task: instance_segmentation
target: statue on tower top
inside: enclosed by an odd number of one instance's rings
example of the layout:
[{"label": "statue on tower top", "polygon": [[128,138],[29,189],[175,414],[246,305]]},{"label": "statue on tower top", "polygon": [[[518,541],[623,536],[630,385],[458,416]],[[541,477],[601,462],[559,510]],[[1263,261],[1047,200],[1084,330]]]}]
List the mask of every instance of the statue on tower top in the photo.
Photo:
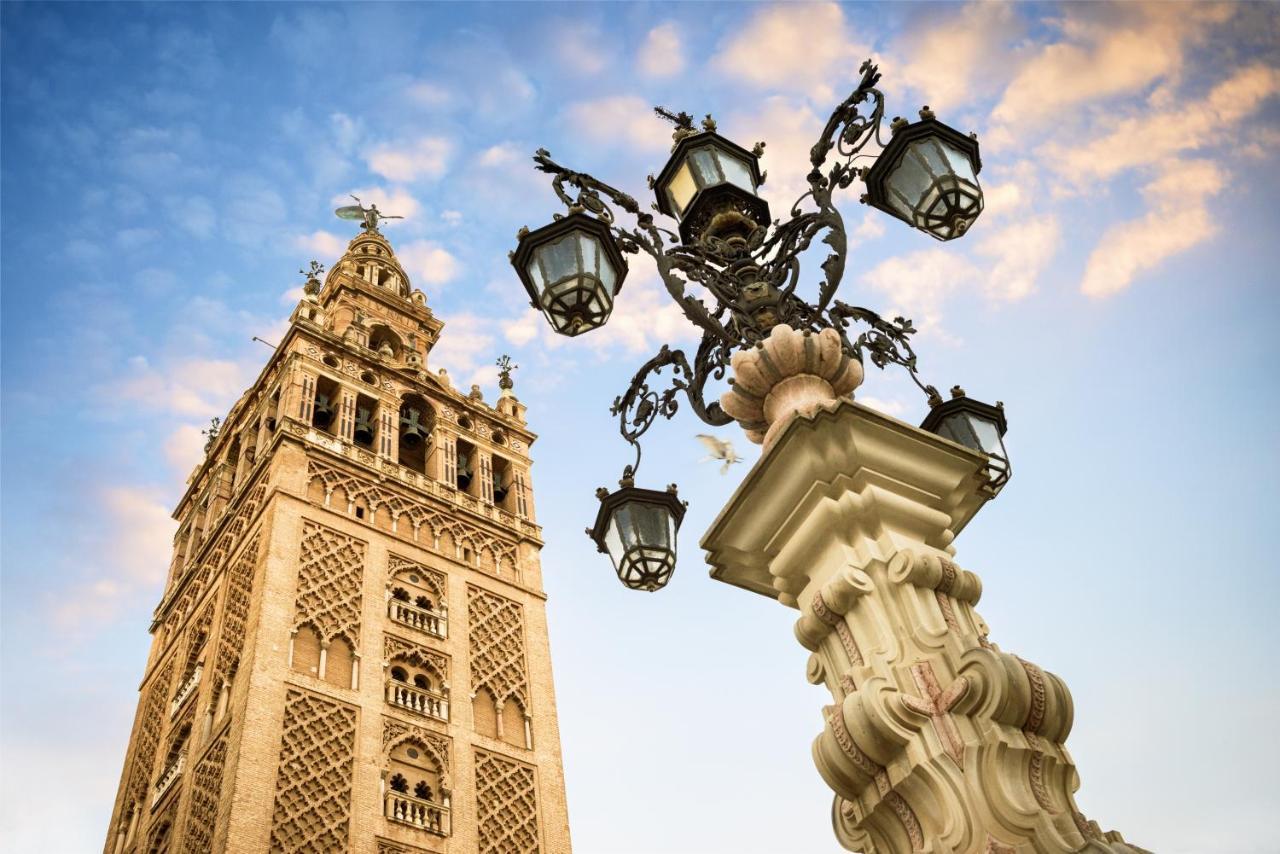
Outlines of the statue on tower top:
[{"label": "statue on tower top", "polygon": [[340,218],[351,220],[362,220],[362,230],[378,232],[378,221],[386,219],[403,219],[403,216],[387,215],[380,212],[375,204],[371,204],[368,208],[364,207],[359,197],[350,195],[358,204],[337,208],[334,213]]}]

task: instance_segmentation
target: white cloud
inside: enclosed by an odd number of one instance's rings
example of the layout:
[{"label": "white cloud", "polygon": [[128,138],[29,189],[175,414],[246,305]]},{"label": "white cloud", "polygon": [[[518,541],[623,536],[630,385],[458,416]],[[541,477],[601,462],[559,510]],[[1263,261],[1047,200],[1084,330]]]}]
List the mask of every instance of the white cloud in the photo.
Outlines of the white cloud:
[{"label": "white cloud", "polygon": [[983,289],[989,298],[1002,301],[1017,301],[1034,292],[1038,277],[1042,274],[1056,253],[1061,243],[1061,227],[1055,214],[1047,213],[1037,217],[1017,220],[983,239],[976,247],[977,254],[994,260],[993,267],[982,275]]},{"label": "white cloud", "polygon": [[975,287],[981,280],[980,271],[971,262],[955,252],[940,248],[932,248],[885,260],[862,276],[863,283],[887,295],[888,301],[878,312],[887,319],[899,315],[910,318],[922,334],[933,334],[951,341],[957,340],[943,331],[940,324],[943,304],[957,290]]},{"label": "white cloud", "polygon": [[102,399],[115,405],[125,402],[137,404],[145,410],[194,417],[222,416],[246,387],[253,370],[252,366],[227,360],[193,358],[166,362],[160,370],[151,366],[144,357],[136,356],[129,360],[129,373],[123,378],[115,380],[97,389]]},{"label": "white cloud", "polygon": [[217,222],[217,218],[214,208],[208,200],[201,196],[193,196],[181,200],[174,205],[172,214],[179,225],[190,234],[200,239],[207,239],[213,235]]},{"label": "white cloud", "polygon": [[455,226],[462,222],[463,218],[463,214],[459,211],[455,210],[443,210],[440,215],[441,220],[450,226]]},{"label": "white cloud", "polygon": [[905,414],[907,407],[902,401],[895,399],[885,399],[872,396],[867,396],[855,393],[855,398],[858,403],[891,416],[899,418]]},{"label": "white cloud", "polygon": [[504,142],[492,146],[486,149],[478,156],[477,161],[479,165],[488,168],[508,166],[517,162],[527,155],[513,142]]},{"label": "white cloud", "polygon": [[109,621],[128,596],[158,585],[164,581],[169,566],[176,523],[153,489],[133,486],[104,488],[99,496],[99,505],[104,509],[105,531],[90,563],[97,571],[82,583],[90,595],[64,596],[56,598],[53,604],[53,619],[60,629],[82,629],[89,623],[104,623]]},{"label": "white cloud", "polygon": [[435,241],[428,240],[418,240],[404,244],[397,252],[398,258],[413,282],[420,287],[426,285],[435,286],[442,285],[456,278],[460,271],[460,266],[457,258]]},{"label": "white cloud", "polygon": [[653,105],[639,96],[621,95],[571,103],[565,110],[565,117],[572,130],[595,142],[612,146],[624,145],[647,152],[669,152],[671,145],[671,127],[653,113]]},{"label": "white cloud", "polygon": [[[415,218],[421,211],[421,205],[413,195],[403,188],[364,187],[335,195],[330,202],[336,207],[355,204],[351,196],[359,198],[364,206],[377,205],[381,213],[409,218]],[[396,226],[400,220],[388,220],[386,226]],[[345,252],[345,240],[343,244]]]},{"label": "white cloud", "polygon": [[724,42],[710,63],[713,68],[733,80],[772,90],[801,92],[819,101],[830,101],[835,93],[831,83],[857,80],[857,67],[870,53],[848,30],[840,5],[825,3],[782,4],[760,8],[739,31]]},{"label": "white cloud", "polygon": [[331,232],[324,230],[318,230],[309,234],[297,235],[294,240],[295,245],[300,249],[312,252],[330,264],[345,253],[347,240]]},{"label": "white cloud", "polygon": [[908,87],[919,97],[914,103],[927,103],[945,119],[944,113],[990,94],[992,85],[1005,74],[1010,58],[1005,46],[1018,38],[1020,28],[1015,7],[1010,4],[987,2],[971,2],[961,6],[939,7],[937,13],[928,15],[928,26],[909,28],[880,65],[887,85]]},{"label": "white cloud", "polygon": [[472,383],[483,384],[486,380],[488,363],[495,359],[494,346],[496,339],[493,331],[496,325],[493,318],[467,313],[453,314],[448,320],[439,340],[429,355],[428,363],[432,371],[442,367],[448,371],[455,388],[466,391]]},{"label": "white cloud", "polygon": [[1126,117],[1110,126],[1107,133],[1083,144],[1051,143],[1044,147],[1045,161],[1065,177],[1085,187],[1091,181],[1108,179],[1125,170],[1158,164],[1181,152],[1192,151],[1222,141],[1222,134],[1257,111],[1265,101],[1280,92],[1280,70],[1260,63],[1238,69],[1231,77],[1213,87],[1206,97],[1169,110],[1150,110]]},{"label": "white cloud", "polygon": [[650,30],[639,50],[637,58],[637,64],[642,74],[649,77],[669,77],[681,73],[685,67],[684,49],[683,40],[674,22],[667,21]]},{"label": "white cloud", "polygon": [[190,424],[182,424],[175,429],[165,441],[163,448],[166,459],[175,473],[185,477],[190,473],[194,466],[203,459],[206,437],[202,435],[201,428]]},{"label": "white cloud", "polygon": [[428,107],[435,107],[447,105],[452,101],[452,95],[449,90],[442,86],[429,81],[414,81],[406,87],[406,94],[409,99],[420,105]]},{"label": "white cloud", "polygon": [[995,141],[1013,141],[1009,128],[1035,127],[1049,123],[1070,108],[1111,97],[1137,92],[1163,77],[1180,72],[1187,44],[1200,37],[1208,27],[1224,21],[1236,12],[1229,4],[1125,4],[1101,5],[1083,4],[1066,6],[1060,24],[1064,39],[1044,46],[1038,54],[1021,67],[991,115],[1001,131],[993,135]]},{"label": "white cloud", "polygon": [[116,241],[120,248],[126,251],[134,250],[154,241],[159,237],[159,233],[153,229],[143,228],[122,229],[116,233]]},{"label": "white cloud", "polygon": [[607,70],[613,52],[604,45],[605,38],[597,24],[578,20],[558,19],[549,22],[553,52],[556,59],[568,68],[585,75],[597,75]]},{"label": "white cloud", "polygon": [[1215,235],[1219,228],[1205,203],[1225,186],[1226,176],[1216,165],[1208,161],[1174,162],[1167,165],[1163,174],[1145,187],[1144,192],[1149,204],[1149,211],[1139,219],[1115,225],[1108,229],[1090,254],[1080,290],[1089,297],[1106,297],[1127,289],[1139,274]]},{"label": "white cloud", "polygon": [[392,181],[411,182],[419,179],[434,180],[440,178],[445,172],[454,147],[452,141],[444,137],[424,136],[416,140],[397,145],[385,145],[371,151],[365,160],[371,170]]}]

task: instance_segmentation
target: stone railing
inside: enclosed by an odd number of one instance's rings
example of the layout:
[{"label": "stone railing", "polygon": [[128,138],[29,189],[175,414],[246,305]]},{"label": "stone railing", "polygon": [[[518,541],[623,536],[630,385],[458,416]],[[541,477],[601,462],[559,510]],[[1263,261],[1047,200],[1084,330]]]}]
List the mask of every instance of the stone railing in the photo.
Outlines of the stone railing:
[{"label": "stone railing", "polygon": [[194,694],[201,678],[203,668],[203,664],[196,667],[189,677],[183,684],[174,698],[171,705],[171,717],[175,716],[182,707],[187,699]]},{"label": "stone railing", "polygon": [[444,721],[448,721],[448,699],[442,695],[393,680],[387,683],[386,698],[388,703],[422,715],[435,718]]},{"label": "stone railing", "polygon": [[291,432],[315,445],[380,472],[391,480],[412,486],[481,517],[495,521],[510,529],[517,530],[541,541],[541,528],[535,523],[404,466],[325,432],[290,419]]},{"label": "stone railing", "polygon": [[156,805],[165,794],[181,776],[185,763],[186,754],[182,753],[173,764],[166,769],[155,786],[151,802],[152,806]]},{"label": "stone railing", "polygon": [[385,801],[385,816],[390,820],[417,828],[444,837],[450,835],[449,808],[439,803],[422,799],[403,793],[392,791],[387,793]]},{"label": "stone railing", "polygon": [[443,610],[439,612],[424,609],[407,602],[392,598],[389,602],[389,616],[392,620],[439,638],[444,639],[447,635],[447,615]]}]

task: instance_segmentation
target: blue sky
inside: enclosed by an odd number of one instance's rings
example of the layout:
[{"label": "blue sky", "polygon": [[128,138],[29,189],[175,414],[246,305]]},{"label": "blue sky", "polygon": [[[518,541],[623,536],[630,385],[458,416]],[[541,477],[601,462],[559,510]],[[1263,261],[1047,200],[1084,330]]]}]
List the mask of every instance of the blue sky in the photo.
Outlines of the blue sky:
[{"label": "blue sky", "polygon": [[[656,596],[626,592],[580,531],[595,515],[593,491],[630,459],[606,410],[638,364],[665,341],[689,347],[692,333],[643,265],[635,264],[608,327],[572,341],[556,340],[529,309],[506,258],[518,227],[542,225],[557,206],[528,157],[536,147],[646,199],[644,176],[662,168],[669,137],[652,104],[716,115],[722,132],[745,145],[766,140],[767,196],[780,216],[800,191],[808,147],[866,55],[880,59],[890,116],[930,104],[946,122],[981,135],[987,210],[965,240],[941,245],[847,199],[843,208],[855,242],[840,299],[915,318],[924,378],[1007,405],[1013,482],[958,539],[958,560],[986,583],[981,609],[997,643],[1064,677],[1077,703],[1070,748],[1081,769],[1084,812],[1143,846],[1164,852],[1276,852],[1277,762],[1274,604],[1280,589],[1264,538],[1275,531],[1280,233],[1280,14],[1273,5],[753,5],[4,4],[0,9],[3,555],[0,827],[13,850],[30,850],[56,825],[68,852],[101,846],[174,527],[167,515],[200,451],[199,429],[241,394],[269,353],[252,335],[278,341],[308,260],[332,264],[353,232],[331,212],[348,192],[407,218],[384,229],[447,329],[430,363],[496,394],[492,359],[509,351],[538,440],[535,473],[573,839],[578,852],[837,852],[829,827],[830,797],[808,758],[825,692],[806,685],[789,609],[709,580],[695,543],[744,472],[720,477],[692,436],[705,429],[688,412],[651,432],[641,479],[657,486],[677,479],[690,503],[675,581]],[[924,402],[901,377],[871,370],[859,398],[909,421],[923,417]],[[756,448],[724,429],[750,461]]]}]

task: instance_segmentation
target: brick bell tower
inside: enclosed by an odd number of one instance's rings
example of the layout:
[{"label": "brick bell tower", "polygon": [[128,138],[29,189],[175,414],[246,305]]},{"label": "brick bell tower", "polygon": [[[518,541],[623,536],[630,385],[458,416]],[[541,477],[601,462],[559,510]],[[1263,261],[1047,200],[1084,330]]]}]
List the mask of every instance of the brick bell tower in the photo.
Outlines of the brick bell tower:
[{"label": "brick bell tower", "polygon": [[104,853],[308,852],[569,854],[570,845],[539,557],[541,544],[529,482],[531,434],[505,368],[496,405],[452,387],[445,371],[428,372],[429,353],[444,327],[411,284],[378,226],[376,211],[322,283],[315,263],[288,331],[257,380],[230,410],[174,513],[180,524],[166,588],[150,628],[153,640]]}]

